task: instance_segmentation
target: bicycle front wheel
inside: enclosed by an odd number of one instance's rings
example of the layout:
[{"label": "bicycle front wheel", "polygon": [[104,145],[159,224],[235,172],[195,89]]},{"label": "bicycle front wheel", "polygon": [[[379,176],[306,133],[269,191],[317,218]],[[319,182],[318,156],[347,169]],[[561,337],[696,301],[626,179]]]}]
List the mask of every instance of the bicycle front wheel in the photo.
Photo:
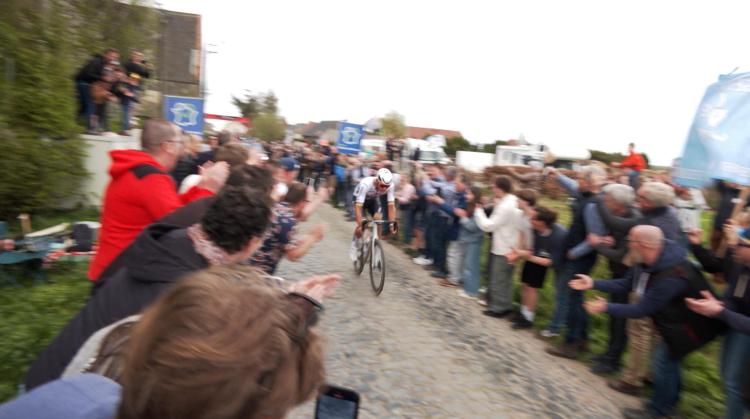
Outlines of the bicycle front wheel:
[{"label": "bicycle front wheel", "polygon": [[373,244],[372,254],[370,256],[370,267],[369,271],[372,288],[375,295],[379,295],[383,291],[385,280],[385,255],[379,240],[375,240]]},{"label": "bicycle front wheel", "polygon": [[355,250],[356,254],[354,256],[355,258],[353,262],[354,267],[354,271],[357,276],[361,274],[367,261],[365,251],[365,246],[362,245],[364,238],[362,237],[358,239],[354,236],[353,240],[355,243]]}]

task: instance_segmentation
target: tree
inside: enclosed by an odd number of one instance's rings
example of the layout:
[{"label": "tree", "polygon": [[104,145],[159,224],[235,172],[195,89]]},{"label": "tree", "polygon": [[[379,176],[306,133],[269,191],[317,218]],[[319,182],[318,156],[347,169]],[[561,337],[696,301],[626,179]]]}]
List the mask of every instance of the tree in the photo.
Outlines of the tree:
[{"label": "tree", "polygon": [[597,150],[590,150],[589,151],[591,155],[591,160],[596,160],[604,163],[609,164],[613,162],[619,162],[623,159],[623,155],[619,152],[613,153]]},{"label": "tree", "polygon": [[403,138],[406,133],[406,128],[405,121],[404,117],[395,111],[391,111],[381,120],[382,128],[382,134],[387,137],[392,138]]},{"label": "tree", "polygon": [[135,0],[128,2],[111,0],[0,0],[0,165],[4,170],[4,178],[0,185],[0,217],[14,216],[21,212],[36,212],[56,207],[61,199],[75,196],[87,174],[84,168],[85,144],[76,136],[81,129],[75,122],[76,100],[73,85],[73,74],[95,53],[101,53],[105,47],[116,47],[126,54],[129,49],[149,51],[154,49],[157,34],[158,13],[152,8],[140,6],[145,1]]},{"label": "tree", "polygon": [[244,97],[245,98],[239,98],[232,95],[232,102],[239,110],[242,116],[248,118],[252,120],[260,113],[260,105],[257,97],[253,95],[248,91],[246,91]]},{"label": "tree", "polygon": [[246,90],[242,98],[232,96],[232,102],[239,110],[243,116],[252,120],[261,114],[265,114],[278,115],[278,100],[273,91],[255,94],[250,91]]},{"label": "tree", "polygon": [[469,142],[469,141],[462,137],[456,136],[457,137],[452,137],[446,140],[446,144],[444,148],[445,153],[451,157],[455,157],[458,150],[459,151],[474,151],[473,146]]},{"label": "tree", "polygon": [[261,113],[253,121],[253,125],[251,133],[253,136],[267,142],[283,140],[286,135],[286,124],[283,118],[279,117],[278,115],[267,113]]}]

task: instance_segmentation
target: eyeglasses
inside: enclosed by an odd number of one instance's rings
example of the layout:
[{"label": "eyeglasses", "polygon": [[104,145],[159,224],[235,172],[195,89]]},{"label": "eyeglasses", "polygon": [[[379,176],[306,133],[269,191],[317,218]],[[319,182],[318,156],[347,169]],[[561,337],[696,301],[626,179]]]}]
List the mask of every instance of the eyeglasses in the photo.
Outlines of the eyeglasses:
[{"label": "eyeglasses", "polygon": [[304,294],[293,292],[289,292],[286,296],[293,305],[300,316],[297,330],[291,333],[289,333],[293,341],[297,343],[302,343],[307,336],[310,328],[314,327],[318,323],[319,315],[325,308],[316,300]]}]

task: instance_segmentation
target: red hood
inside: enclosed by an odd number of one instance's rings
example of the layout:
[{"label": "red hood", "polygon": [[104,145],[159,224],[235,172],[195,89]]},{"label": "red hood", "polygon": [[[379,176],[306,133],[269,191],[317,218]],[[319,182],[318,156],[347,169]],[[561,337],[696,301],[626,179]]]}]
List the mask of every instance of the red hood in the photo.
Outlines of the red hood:
[{"label": "red hood", "polygon": [[152,156],[145,152],[137,150],[115,150],[110,152],[112,163],[109,170],[110,175],[113,179],[120,176],[136,166],[146,164],[157,167],[158,169],[166,172],[165,168],[156,161]]}]

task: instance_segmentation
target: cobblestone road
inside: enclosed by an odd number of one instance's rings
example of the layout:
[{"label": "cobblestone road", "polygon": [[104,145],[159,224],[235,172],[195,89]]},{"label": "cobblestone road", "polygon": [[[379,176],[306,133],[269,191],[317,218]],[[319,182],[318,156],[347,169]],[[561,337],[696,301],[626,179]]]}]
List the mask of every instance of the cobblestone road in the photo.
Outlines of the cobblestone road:
[{"label": "cobblestone road", "polygon": [[[545,343],[537,339],[528,331],[520,332],[512,330],[507,320],[484,317],[476,302],[458,297],[455,290],[437,286],[425,270],[413,264],[407,256],[395,247],[386,244],[387,275],[385,289],[378,298],[372,294],[367,273],[355,277],[348,256],[348,248],[354,224],[345,222],[340,211],[324,205],[307,225],[322,221],[329,223],[328,235],[306,257],[295,263],[283,261],[277,274],[292,280],[323,273],[340,273],[343,280],[334,297],[326,301],[326,310],[321,322],[321,331],[326,337],[328,382],[354,389],[360,393],[360,418],[619,418],[621,407],[637,407],[638,401],[608,389],[604,379],[589,372],[584,364],[552,357],[544,352]],[[293,411],[292,418],[313,418],[313,402]]]}]

